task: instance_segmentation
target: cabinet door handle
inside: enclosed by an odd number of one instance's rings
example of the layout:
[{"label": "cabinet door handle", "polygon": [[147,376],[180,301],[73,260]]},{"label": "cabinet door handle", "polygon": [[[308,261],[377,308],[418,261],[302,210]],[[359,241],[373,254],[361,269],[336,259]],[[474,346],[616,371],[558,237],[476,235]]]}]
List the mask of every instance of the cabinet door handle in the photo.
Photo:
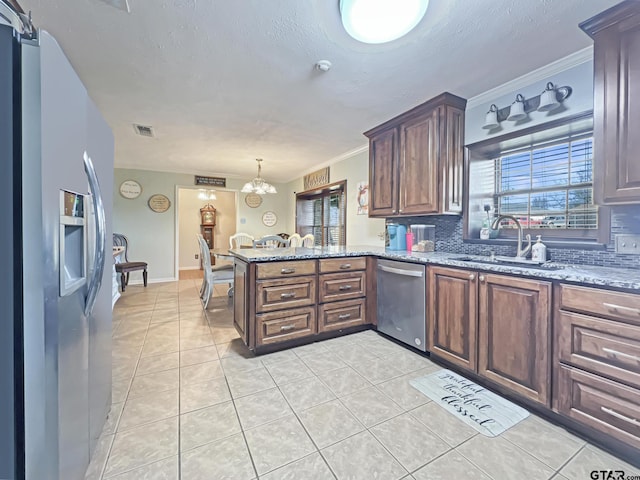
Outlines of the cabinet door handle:
[{"label": "cabinet door handle", "polygon": [[601,411],[610,415],[614,417],[636,426],[640,426],[640,422],[636,419],[627,416],[615,411],[615,410],[602,406],[601,407]]},{"label": "cabinet door handle", "polygon": [[347,291],[352,289],[352,286],[350,285],[343,285],[339,287],[340,292],[341,291]]},{"label": "cabinet door handle", "polygon": [[290,293],[282,293],[280,296],[281,299],[285,299],[294,298],[296,295],[296,293],[294,292]]},{"label": "cabinet door handle", "polygon": [[479,278],[480,282],[485,282],[486,278],[484,275],[480,275]]},{"label": "cabinet door handle", "polygon": [[[631,313],[638,315],[640,315],[640,309],[622,306],[608,303],[603,303],[603,304],[607,309],[613,313],[622,313],[626,312]],[[618,312],[621,311],[623,312]]]},{"label": "cabinet door handle", "polygon": [[282,331],[288,331],[292,330],[296,328],[295,325],[284,325],[280,327],[281,332]]},{"label": "cabinet door handle", "polygon": [[282,268],[281,270],[281,274],[290,274],[295,273],[295,268]]},{"label": "cabinet door handle", "polygon": [[351,317],[351,314],[349,313],[345,314],[340,314],[338,317],[339,320],[343,320],[347,319]]},{"label": "cabinet door handle", "polygon": [[345,263],[347,264],[341,264],[339,268],[339,269],[346,270],[344,269],[349,269],[351,268],[351,264],[349,263]]},{"label": "cabinet door handle", "polygon": [[621,352],[605,347],[601,349],[606,353],[611,355],[614,357],[620,357],[627,358],[634,361],[638,363],[640,363],[640,357],[634,355],[628,354]]},{"label": "cabinet door handle", "polygon": [[475,279],[475,275],[474,274],[470,274],[469,276],[469,280],[473,281]]}]

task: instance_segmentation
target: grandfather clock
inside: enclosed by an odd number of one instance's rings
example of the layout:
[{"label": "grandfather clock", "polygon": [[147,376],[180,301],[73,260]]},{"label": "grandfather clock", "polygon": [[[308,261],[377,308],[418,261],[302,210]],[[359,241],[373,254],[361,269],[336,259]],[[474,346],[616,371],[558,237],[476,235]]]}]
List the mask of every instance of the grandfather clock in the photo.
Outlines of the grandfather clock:
[{"label": "grandfather clock", "polygon": [[[202,208],[200,209],[201,219],[201,233],[210,249],[214,249],[214,230],[216,223],[216,210],[211,204],[207,204]],[[211,253],[211,264],[215,266],[215,256]]]}]

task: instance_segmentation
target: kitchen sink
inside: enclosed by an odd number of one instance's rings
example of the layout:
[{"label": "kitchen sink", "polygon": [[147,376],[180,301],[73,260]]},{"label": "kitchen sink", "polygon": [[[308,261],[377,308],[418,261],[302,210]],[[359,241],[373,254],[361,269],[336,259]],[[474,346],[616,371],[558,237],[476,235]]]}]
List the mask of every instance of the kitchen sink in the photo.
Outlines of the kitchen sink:
[{"label": "kitchen sink", "polygon": [[465,262],[486,264],[493,265],[515,266],[539,270],[549,270],[547,271],[560,270],[566,268],[565,266],[550,264],[541,264],[525,261],[513,259],[499,258],[492,260],[488,258],[486,259],[481,259],[470,257],[459,257],[454,260]]}]

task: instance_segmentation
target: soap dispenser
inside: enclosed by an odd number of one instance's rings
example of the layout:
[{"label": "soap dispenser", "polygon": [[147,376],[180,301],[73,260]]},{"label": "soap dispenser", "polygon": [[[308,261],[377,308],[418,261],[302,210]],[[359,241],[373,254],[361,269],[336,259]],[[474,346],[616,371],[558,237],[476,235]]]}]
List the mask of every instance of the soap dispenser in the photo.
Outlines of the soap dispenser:
[{"label": "soap dispenser", "polygon": [[541,239],[541,235],[537,235],[537,239],[536,243],[532,246],[532,260],[536,262],[542,263],[546,261],[547,257],[546,249],[546,245],[542,243]]}]

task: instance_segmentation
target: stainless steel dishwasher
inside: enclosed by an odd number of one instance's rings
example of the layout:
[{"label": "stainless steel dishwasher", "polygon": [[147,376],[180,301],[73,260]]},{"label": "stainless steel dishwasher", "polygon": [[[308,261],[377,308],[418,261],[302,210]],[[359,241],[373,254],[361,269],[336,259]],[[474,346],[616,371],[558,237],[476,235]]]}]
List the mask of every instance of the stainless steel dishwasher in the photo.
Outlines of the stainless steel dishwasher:
[{"label": "stainless steel dishwasher", "polygon": [[425,295],[426,273],[425,266],[406,262],[392,261],[379,259],[377,263],[377,327],[379,331],[415,348],[426,351],[426,326],[425,307],[426,299]]}]

